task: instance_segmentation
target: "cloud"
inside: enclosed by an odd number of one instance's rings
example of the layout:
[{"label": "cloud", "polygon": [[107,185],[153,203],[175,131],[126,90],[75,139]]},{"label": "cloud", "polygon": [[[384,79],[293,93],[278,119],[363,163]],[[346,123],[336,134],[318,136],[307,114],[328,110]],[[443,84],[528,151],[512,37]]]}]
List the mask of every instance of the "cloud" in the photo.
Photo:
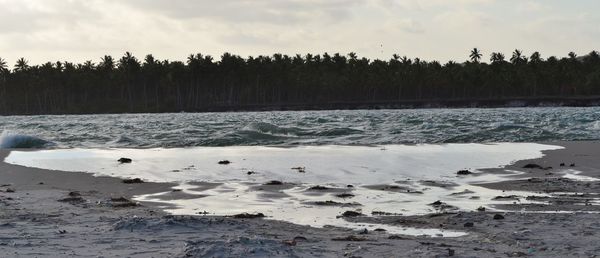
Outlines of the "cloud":
[{"label": "cloud", "polygon": [[151,53],[160,58],[181,60],[191,53],[200,52],[217,56],[226,51],[242,55],[285,53],[357,52],[370,58],[387,58],[394,53],[444,61],[451,59],[463,60],[467,50],[475,46],[487,51],[509,51],[515,48],[539,50],[548,54],[560,55],[569,51],[588,52],[600,42],[600,14],[592,11],[600,8],[600,2],[596,0],[582,0],[575,3],[533,0],[122,0],[0,0],[0,56],[10,61],[25,56],[34,63],[59,60],[82,61],[98,58],[104,54],[119,55],[128,50],[140,56]]}]

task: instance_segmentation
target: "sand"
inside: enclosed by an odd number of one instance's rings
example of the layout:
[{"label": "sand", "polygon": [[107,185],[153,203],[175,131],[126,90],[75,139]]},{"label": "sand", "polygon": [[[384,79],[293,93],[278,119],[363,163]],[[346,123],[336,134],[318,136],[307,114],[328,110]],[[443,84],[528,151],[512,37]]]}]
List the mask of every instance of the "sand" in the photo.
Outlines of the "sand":
[{"label": "sand", "polygon": [[[600,142],[559,142],[565,149],[549,151],[540,159],[520,161],[504,168],[526,172],[506,182],[480,185],[493,189],[535,191],[537,196],[516,196],[497,207],[507,211],[460,211],[450,210],[433,214],[414,216],[397,215],[341,218],[364,223],[380,223],[421,228],[439,228],[467,232],[465,236],[450,238],[396,235],[374,230],[360,231],[331,227],[317,228],[264,219],[240,219],[212,216],[172,216],[160,211],[165,207],[149,202],[136,204],[126,201],[137,195],[170,191],[174,185],[161,183],[124,184],[121,179],[106,177],[95,177],[89,174],[35,169],[0,162],[0,233],[0,257],[55,257],[59,256],[106,257],[368,257],[517,257],[524,256],[547,257],[596,257],[600,252],[599,240],[600,214],[591,212],[575,212],[579,210],[598,210],[596,201],[600,183],[592,180],[600,177]],[[548,202],[548,205],[521,204],[516,199],[528,198]],[[565,169],[576,169],[582,172],[578,178],[563,178]],[[534,163],[551,169],[523,169],[524,164]],[[497,168],[484,171],[488,173],[502,173],[502,169]],[[0,157],[5,157],[9,151],[1,151]],[[547,213],[558,209],[562,213]]]}]

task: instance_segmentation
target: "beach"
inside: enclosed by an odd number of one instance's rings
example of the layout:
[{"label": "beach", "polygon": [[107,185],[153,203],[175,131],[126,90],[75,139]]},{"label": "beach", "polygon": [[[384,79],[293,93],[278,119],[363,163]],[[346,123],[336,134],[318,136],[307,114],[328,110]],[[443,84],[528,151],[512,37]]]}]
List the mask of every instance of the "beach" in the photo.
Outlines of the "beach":
[{"label": "beach", "polygon": [[[263,218],[205,215],[170,215],[164,211],[173,208],[162,202],[136,201],[137,196],[173,191],[173,183],[156,183],[124,184],[123,179],[82,173],[45,170],[4,163],[0,163],[0,203],[2,207],[0,217],[0,253],[4,256],[65,256],[70,255],[96,257],[128,256],[133,257],[262,257],[266,256],[283,257],[477,257],[485,256],[500,257],[538,256],[543,257],[595,257],[600,248],[595,245],[600,224],[598,210],[598,194],[600,187],[598,153],[600,142],[585,142],[553,142],[544,144],[560,146],[565,148],[544,151],[544,157],[528,160],[521,160],[504,167],[485,169],[483,173],[500,174],[516,170],[523,172],[511,175],[507,180],[477,185],[494,190],[531,192],[529,196],[497,196],[501,202],[485,210],[479,209],[465,210],[448,207],[432,213],[415,215],[381,214],[366,216],[344,216],[336,219],[358,223],[442,230],[465,233],[456,237],[442,237],[431,235],[398,234],[371,227],[362,230],[331,226],[315,227]],[[522,168],[529,164],[537,164],[541,168]],[[174,198],[184,199],[175,190]],[[6,157],[10,150],[2,150],[2,156]]]}]

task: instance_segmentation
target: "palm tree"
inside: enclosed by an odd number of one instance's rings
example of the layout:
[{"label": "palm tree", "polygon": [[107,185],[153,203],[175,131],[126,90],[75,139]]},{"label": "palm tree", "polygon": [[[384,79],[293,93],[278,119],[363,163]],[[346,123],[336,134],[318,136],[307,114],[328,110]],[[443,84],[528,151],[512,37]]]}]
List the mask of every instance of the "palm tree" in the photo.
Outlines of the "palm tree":
[{"label": "palm tree", "polygon": [[505,55],[499,52],[495,52],[490,55],[490,61],[493,63],[497,63],[504,62],[505,60]]},{"label": "palm tree", "polygon": [[541,56],[541,54],[537,51],[533,53],[530,57],[530,62],[531,62],[536,64],[541,62],[542,61]]},{"label": "palm tree", "polygon": [[479,48],[476,48],[472,49],[470,54],[469,56],[472,62],[473,61],[474,63],[478,63],[481,58],[482,58],[482,54],[481,53],[478,49]]},{"label": "palm tree", "polygon": [[7,70],[8,66],[7,68],[7,64],[6,61],[2,58],[0,58],[0,72],[2,72],[6,70]]},{"label": "palm tree", "polygon": [[521,50],[517,49],[515,49],[510,60],[513,64],[517,64],[521,63],[526,60],[523,55]]},{"label": "palm tree", "polygon": [[27,71],[25,70],[29,69],[28,61],[26,60],[27,59],[22,58],[18,59],[14,70],[17,71]]}]

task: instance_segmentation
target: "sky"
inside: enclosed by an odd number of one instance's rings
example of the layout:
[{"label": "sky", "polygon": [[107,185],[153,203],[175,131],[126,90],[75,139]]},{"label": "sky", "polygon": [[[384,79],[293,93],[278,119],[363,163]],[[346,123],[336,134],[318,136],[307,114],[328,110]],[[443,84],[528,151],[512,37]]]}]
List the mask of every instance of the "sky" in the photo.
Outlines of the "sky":
[{"label": "sky", "polygon": [[394,54],[444,62],[449,60],[465,61],[471,48],[478,47],[488,60],[490,52],[500,51],[509,56],[514,49],[522,49],[526,55],[539,50],[543,56],[566,56],[571,50],[581,55],[600,49],[600,1],[596,0],[0,0],[0,57],[12,64],[20,57],[24,57],[34,65],[48,61],[97,62],[104,55],[122,56],[126,50],[141,58],[149,53],[160,59],[183,60],[191,53],[209,54],[218,57],[225,52],[246,56],[253,55],[324,53],[354,53],[372,59],[388,59]]}]

